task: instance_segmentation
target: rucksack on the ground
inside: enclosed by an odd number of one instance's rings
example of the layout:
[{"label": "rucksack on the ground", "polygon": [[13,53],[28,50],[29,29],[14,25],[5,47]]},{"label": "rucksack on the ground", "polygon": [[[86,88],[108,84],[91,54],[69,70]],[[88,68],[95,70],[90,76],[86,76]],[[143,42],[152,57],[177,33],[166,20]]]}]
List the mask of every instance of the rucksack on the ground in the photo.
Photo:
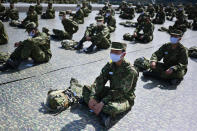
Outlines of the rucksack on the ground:
[{"label": "rucksack on the ground", "polygon": [[66,49],[67,50],[74,50],[74,46],[76,46],[78,42],[77,42],[73,40],[65,40],[61,42],[62,48]]},{"label": "rucksack on the ground", "polygon": [[197,47],[195,46],[191,47],[188,49],[189,58],[190,57],[197,58]]},{"label": "rucksack on the ground", "polygon": [[137,58],[134,62],[134,66],[138,68],[140,70],[138,71],[143,71],[149,69],[150,67],[150,61],[144,57],[139,57],[141,58]]}]

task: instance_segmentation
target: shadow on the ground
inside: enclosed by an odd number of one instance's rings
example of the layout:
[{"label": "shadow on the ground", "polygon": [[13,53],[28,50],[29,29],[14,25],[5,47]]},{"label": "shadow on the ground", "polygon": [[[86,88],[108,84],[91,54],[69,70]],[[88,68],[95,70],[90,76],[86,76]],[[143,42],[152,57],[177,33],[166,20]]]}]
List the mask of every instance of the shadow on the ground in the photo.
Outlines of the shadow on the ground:
[{"label": "shadow on the ground", "polygon": [[[158,79],[156,79],[151,77],[146,77],[142,76],[141,79],[143,82],[146,82],[146,84],[143,85],[143,88],[148,89],[153,89],[157,87],[164,90],[176,90],[177,88],[177,86],[175,85],[170,85],[168,82],[161,79],[156,78]],[[150,83],[147,83],[148,81]]]}]

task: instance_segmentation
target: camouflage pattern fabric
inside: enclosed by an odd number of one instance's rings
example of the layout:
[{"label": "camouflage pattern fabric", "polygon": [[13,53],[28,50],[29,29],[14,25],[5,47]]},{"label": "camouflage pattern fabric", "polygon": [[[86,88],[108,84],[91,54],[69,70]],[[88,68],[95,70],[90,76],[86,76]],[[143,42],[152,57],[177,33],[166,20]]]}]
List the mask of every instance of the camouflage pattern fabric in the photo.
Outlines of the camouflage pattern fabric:
[{"label": "camouflage pattern fabric", "polygon": [[162,9],[162,11],[159,11],[156,15],[155,20],[154,18],[152,22],[155,24],[163,24],[165,21],[165,16],[166,18],[165,13]]},{"label": "camouflage pattern fabric", "polygon": [[46,13],[43,13],[41,16],[42,19],[54,19],[55,17],[55,9],[53,8],[47,8]]},{"label": "camouflage pattern fabric", "polygon": [[64,110],[68,108],[73,105],[73,104],[78,103],[79,97],[82,96],[82,88],[83,86],[79,84],[78,80],[74,79],[76,78],[71,78],[70,83],[70,85],[68,89],[62,90],[52,90],[48,91],[48,92],[45,104],[46,109],[51,112],[59,113]]},{"label": "camouflage pattern fabric", "polygon": [[12,20],[18,20],[19,18],[19,13],[17,9],[16,8],[10,9],[12,8],[8,9],[7,8],[5,15],[6,19],[10,19],[9,18]]},{"label": "camouflage pattern fabric", "polygon": [[4,27],[4,25],[0,19],[0,46],[2,44],[6,44],[8,41],[8,36],[6,31]]},{"label": "camouflage pattern fabric", "polygon": [[189,57],[197,58],[197,47],[195,46],[191,47],[190,47],[188,51]]},{"label": "camouflage pattern fabric", "polygon": [[10,53],[0,52],[0,64],[2,64],[6,62],[9,58],[10,57]]},{"label": "camouflage pattern fabric", "polygon": [[9,24],[10,26],[15,27],[19,26],[21,23],[21,21],[17,20],[11,20],[11,22]]},{"label": "camouflage pattern fabric", "polygon": [[[90,98],[93,98],[104,103],[104,106],[102,110],[104,113],[108,114],[113,117],[114,117],[119,114],[128,110],[132,107],[134,103],[135,95],[134,93],[138,77],[138,73],[128,62],[124,61],[123,62],[121,66],[117,68],[115,64],[116,63],[111,62],[107,63],[103,68],[100,75],[96,78],[95,82],[90,86],[85,86],[84,85],[82,94],[84,98],[84,100],[88,105]],[[110,87],[105,86],[105,85],[109,79],[110,83]]]},{"label": "camouflage pattern fabric", "polygon": [[84,13],[82,9],[80,9],[74,14],[73,19],[75,21],[79,24],[83,24],[84,22]]},{"label": "camouflage pattern fabric", "polygon": [[38,27],[38,16],[36,12],[37,11],[32,10],[34,11],[29,11],[27,14],[26,18],[22,21],[21,25],[17,26],[20,27],[25,28],[27,24],[31,23],[29,22],[34,22]]},{"label": "camouflage pattern fabric", "polygon": [[21,61],[30,57],[34,60],[35,63],[40,63],[47,62],[51,59],[52,55],[50,48],[50,42],[49,38],[45,33],[41,33],[39,32],[35,37],[31,38],[28,39],[21,42],[20,43],[20,44],[14,51],[11,55],[10,58],[13,60],[17,60]]},{"label": "camouflage pattern fabric", "polygon": [[119,24],[124,26],[127,27],[136,27],[136,24],[138,23],[130,21],[125,21],[127,22],[120,22]]},{"label": "camouflage pattern fabric", "polygon": [[[172,44],[170,43],[166,43],[161,47],[154,53],[153,53],[151,58],[150,61],[154,61],[157,62],[156,69],[152,69],[153,71],[154,72],[158,74],[158,76],[164,79],[182,79],[184,75],[185,75],[187,71],[188,59],[188,52],[186,48],[181,44],[179,43],[177,48],[176,49],[172,49]],[[173,73],[170,75],[166,75],[165,71],[170,68],[173,69]],[[162,58],[163,59],[163,63],[159,63],[159,62]]]},{"label": "camouflage pattern fabric", "polygon": [[116,20],[114,16],[108,16],[110,17],[105,17],[104,22],[105,24],[106,22],[109,29],[110,32],[114,32],[116,28]]},{"label": "camouflage pattern fabric", "polygon": [[67,50],[74,50],[74,46],[75,46],[79,43],[73,40],[65,40],[61,42],[62,48],[66,49]]},{"label": "camouflage pattern fabric", "polygon": [[40,14],[41,16],[43,8],[42,5],[35,5],[34,8],[35,6],[35,10],[39,16]]},{"label": "camouflage pattern fabric", "polygon": [[137,58],[134,62],[134,66],[138,68],[140,70],[138,71],[143,71],[149,69],[150,67],[150,61],[144,57],[139,57],[141,58]]}]

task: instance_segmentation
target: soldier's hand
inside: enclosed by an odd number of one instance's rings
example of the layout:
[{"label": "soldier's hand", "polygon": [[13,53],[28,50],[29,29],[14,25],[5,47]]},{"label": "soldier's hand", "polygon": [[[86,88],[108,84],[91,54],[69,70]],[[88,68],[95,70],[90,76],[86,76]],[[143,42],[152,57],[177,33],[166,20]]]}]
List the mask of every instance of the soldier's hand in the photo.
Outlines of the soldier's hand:
[{"label": "soldier's hand", "polygon": [[88,107],[92,110],[94,110],[94,106],[97,104],[98,104],[96,100],[92,98],[89,100]]},{"label": "soldier's hand", "polygon": [[104,104],[105,103],[101,102],[99,103],[94,106],[94,110],[93,110],[96,115],[100,115],[99,114],[103,108]]},{"label": "soldier's hand", "polygon": [[165,71],[166,75],[168,75],[172,74],[173,71],[174,70],[170,68]]},{"label": "soldier's hand", "polygon": [[135,37],[137,37],[137,33],[135,31],[133,35]]},{"label": "soldier's hand", "polygon": [[14,44],[14,47],[18,47],[20,44],[21,43],[17,42]]},{"label": "soldier's hand", "polygon": [[92,40],[91,39],[91,37],[87,36],[86,39],[88,41]]},{"label": "soldier's hand", "polygon": [[154,69],[156,68],[156,62],[151,62],[151,68]]}]

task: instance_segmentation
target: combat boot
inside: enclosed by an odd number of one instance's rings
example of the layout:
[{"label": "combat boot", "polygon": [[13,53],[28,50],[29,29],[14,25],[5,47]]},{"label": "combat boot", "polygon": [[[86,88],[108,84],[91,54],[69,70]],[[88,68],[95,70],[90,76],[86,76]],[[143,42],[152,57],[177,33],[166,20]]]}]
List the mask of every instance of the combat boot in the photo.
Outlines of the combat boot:
[{"label": "combat boot", "polygon": [[183,79],[173,79],[169,81],[171,85],[179,85]]},{"label": "combat boot", "polygon": [[107,128],[110,128],[112,124],[111,123],[111,117],[108,115],[102,112],[99,114],[99,115],[101,119],[101,122],[103,125],[104,126]]},{"label": "combat boot", "polygon": [[160,76],[156,73],[150,70],[149,71],[145,70],[144,72],[143,70],[143,76],[158,77]]},{"label": "combat boot", "polygon": [[81,41],[73,48],[76,50],[84,49],[83,48],[83,42]]},{"label": "combat boot", "polygon": [[0,71],[6,71],[10,69],[17,69],[18,65],[19,67],[20,61],[15,60],[14,62],[12,59],[8,59],[6,63],[5,65],[4,63],[4,65],[0,67]]},{"label": "combat boot", "polygon": [[93,52],[94,46],[95,48],[95,44],[91,44],[88,48],[84,50],[85,53],[89,53]]}]

